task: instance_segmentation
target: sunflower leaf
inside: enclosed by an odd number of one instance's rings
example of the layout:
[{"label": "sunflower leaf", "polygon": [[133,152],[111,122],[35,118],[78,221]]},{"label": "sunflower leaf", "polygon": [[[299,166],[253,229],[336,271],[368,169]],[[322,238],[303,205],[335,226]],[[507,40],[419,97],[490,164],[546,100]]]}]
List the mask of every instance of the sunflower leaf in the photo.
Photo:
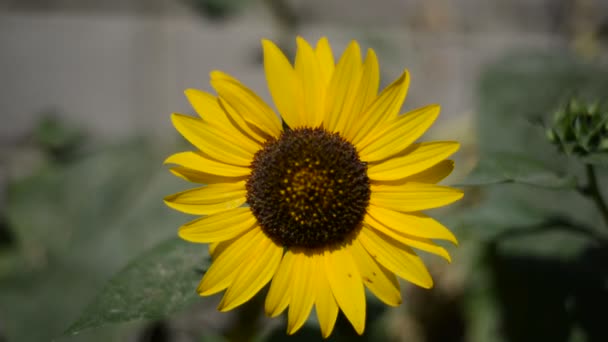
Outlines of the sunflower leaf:
[{"label": "sunflower leaf", "polygon": [[92,302],[77,321],[70,326],[65,333],[74,335],[86,329],[141,319],[158,319],[185,308],[199,297],[194,290],[201,276],[208,266],[209,261],[202,252],[200,245],[190,244],[176,238],[172,238],[145,252],[113,277]]},{"label": "sunflower leaf", "polygon": [[521,155],[510,153],[493,153],[482,158],[476,167],[460,185],[465,186],[475,186],[505,183],[519,183],[554,189],[570,189],[576,187],[576,178],[571,175],[563,175],[559,174],[545,166],[539,161],[533,160]]}]

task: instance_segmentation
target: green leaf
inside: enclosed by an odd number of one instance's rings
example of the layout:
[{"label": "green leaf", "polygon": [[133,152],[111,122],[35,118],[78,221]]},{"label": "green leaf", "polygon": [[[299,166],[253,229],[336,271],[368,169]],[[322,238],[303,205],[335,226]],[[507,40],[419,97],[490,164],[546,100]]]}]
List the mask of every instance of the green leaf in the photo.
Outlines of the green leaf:
[{"label": "green leaf", "polygon": [[[162,241],[175,236],[177,227],[186,220],[184,216],[166,207],[162,201],[163,197],[188,185],[170,174],[161,166],[166,153],[144,138],[109,146],[99,146],[66,163],[52,163],[38,170],[27,170],[30,176],[22,176],[9,184],[5,206],[8,227],[17,241],[15,255],[11,260],[3,259],[0,274],[0,311],[2,315],[2,334],[10,341],[48,341],[64,332],[65,328],[75,321],[109,278],[135,257]],[[90,342],[124,340],[123,334],[136,329],[137,325],[120,325],[96,330],[94,334],[81,334],[68,340]],[[36,329],[31,329],[31,322],[36,322]]]},{"label": "green leaf", "polygon": [[519,183],[554,189],[570,189],[576,187],[576,178],[570,175],[560,175],[540,162],[518,154],[500,152],[489,154],[482,158],[477,166],[460,186],[473,186],[503,183]]},{"label": "green leaf", "polygon": [[209,261],[200,245],[192,244],[175,238],[164,242],[143,254],[112,278],[101,292],[85,311],[83,315],[67,330],[66,334],[76,334],[85,329],[142,319],[159,319],[185,308],[192,303],[199,297],[195,290],[202,274],[208,266]]}]

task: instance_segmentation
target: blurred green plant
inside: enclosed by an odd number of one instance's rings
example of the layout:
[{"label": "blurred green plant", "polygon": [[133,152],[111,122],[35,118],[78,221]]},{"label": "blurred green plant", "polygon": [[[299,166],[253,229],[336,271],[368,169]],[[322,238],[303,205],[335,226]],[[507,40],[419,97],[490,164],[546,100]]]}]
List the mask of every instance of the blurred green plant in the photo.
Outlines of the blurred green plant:
[{"label": "blurred green plant", "polygon": [[[608,290],[604,285],[608,279],[608,272],[603,265],[608,255],[608,223],[603,195],[608,179],[602,142],[606,138],[604,113],[600,107],[569,100],[573,94],[602,103],[608,88],[608,70],[602,66],[586,63],[558,52],[535,54],[529,53],[509,55],[486,70],[479,85],[480,101],[478,124],[480,163],[464,183],[482,185],[504,183],[508,184],[471,188],[468,192],[476,197],[472,209],[460,214],[460,229],[480,240],[477,268],[480,277],[471,281],[466,299],[469,341],[602,341],[608,339],[601,318],[592,314],[608,304]],[[547,129],[531,124],[539,119],[551,120],[552,126]],[[555,112],[556,105],[565,101],[567,105]]]},{"label": "blurred green plant", "polygon": [[567,104],[554,113],[552,126],[546,129],[546,133],[549,140],[558,147],[560,151],[569,155],[576,155],[584,157],[591,156],[593,161],[593,156],[601,156],[608,159],[608,109],[602,108],[598,102],[588,103],[583,103],[574,98],[569,100]]}]

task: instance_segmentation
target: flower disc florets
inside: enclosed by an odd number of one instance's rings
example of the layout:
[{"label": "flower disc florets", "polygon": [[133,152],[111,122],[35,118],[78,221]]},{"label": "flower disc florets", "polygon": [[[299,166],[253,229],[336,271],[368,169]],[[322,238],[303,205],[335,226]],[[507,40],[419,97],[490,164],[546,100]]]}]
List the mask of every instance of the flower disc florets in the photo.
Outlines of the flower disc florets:
[{"label": "flower disc florets", "polygon": [[371,192],[366,164],[360,160],[355,147],[336,133],[330,133],[321,128],[300,128],[292,130],[287,130],[277,139],[270,139],[255,156],[251,166],[252,171],[246,185],[247,191],[247,201],[265,233],[277,243],[285,247],[317,248],[343,242],[360,225],[366,212]]}]

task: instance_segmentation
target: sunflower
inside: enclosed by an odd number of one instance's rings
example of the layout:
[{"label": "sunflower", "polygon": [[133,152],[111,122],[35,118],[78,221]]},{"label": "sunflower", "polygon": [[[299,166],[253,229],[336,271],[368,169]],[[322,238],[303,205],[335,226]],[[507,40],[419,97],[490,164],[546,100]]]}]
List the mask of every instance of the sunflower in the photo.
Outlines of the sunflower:
[{"label": "sunflower", "polygon": [[402,300],[397,276],[426,289],[433,286],[432,278],[414,249],[432,253],[450,260],[448,252],[432,240],[458,241],[448,229],[420,211],[447,205],[463,197],[462,191],[435,184],[452,172],[453,162],[446,159],[460,147],[457,142],[415,142],[438,117],[439,105],[430,105],[399,115],[410,81],[407,70],[379,94],[379,68],[376,54],[370,48],[363,61],[358,43],[352,40],[336,65],[328,40],[322,37],[314,47],[298,36],[296,60],[293,66],[275,44],[263,39],[264,67],[270,93],[280,116],[251,90],[234,78],[220,71],[211,72],[211,84],[218,96],[192,89],[185,90],[186,96],[200,118],[179,114],[172,114],[173,126],[198,150],[174,154],[166,160],[174,174],[189,181],[206,185],[169,196],[165,200],[168,206],[183,212],[203,216],[180,227],[179,236],[188,241],[208,244],[212,262],[197,288],[199,294],[205,296],[225,291],[218,310],[230,310],[248,301],[270,282],[265,304],[265,313],[273,318],[288,309],[287,334],[293,334],[304,324],[314,306],[323,338],[331,334],[340,308],[359,335],[364,331],[366,311],[365,287],[388,306],[398,306]]}]

